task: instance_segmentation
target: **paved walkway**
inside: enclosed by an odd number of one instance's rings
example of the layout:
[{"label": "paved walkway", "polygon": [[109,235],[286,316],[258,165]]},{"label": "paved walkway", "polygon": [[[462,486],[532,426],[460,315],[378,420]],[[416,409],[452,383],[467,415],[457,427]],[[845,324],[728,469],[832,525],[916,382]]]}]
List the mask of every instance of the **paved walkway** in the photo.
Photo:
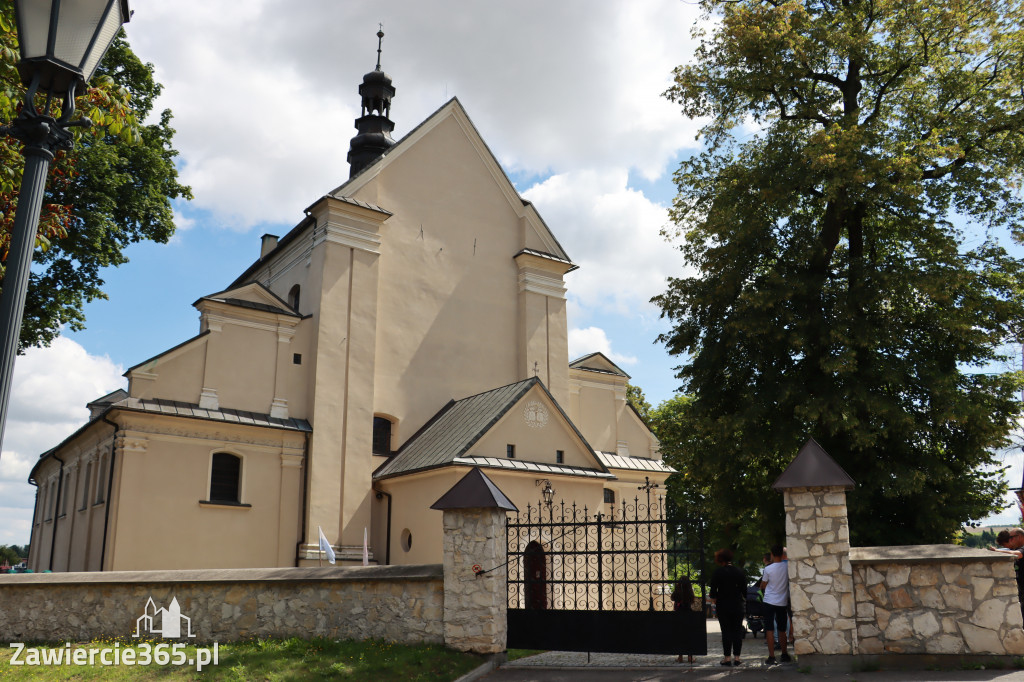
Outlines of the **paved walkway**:
[{"label": "paved walkway", "polygon": [[510,662],[481,678],[485,682],[682,682],[723,680],[727,682],[745,682],[749,680],[768,680],[772,682],[808,682],[812,680],[827,680],[847,682],[1024,682],[1024,671],[982,670],[925,671],[903,670],[848,673],[802,668],[796,663],[765,666],[767,648],[763,633],[754,638],[750,633],[744,641],[740,667],[724,667],[719,665],[723,651],[717,619],[707,621],[708,638],[708,655],[695,657],[694,664],[678,663],[675,656],[665,655],[564,652],[548,652]]},{"label": "paved walkway", "polygon": [[[712,666],[726,673],[727,669],[719,664],[723,656],[723,648],[718,620],[707,620],[707,655],[694,657],[693,666],[686,662],[678,663],[675,656],[660,654],[624,654],[551,651],[508,663],[506,667],[567,667],[590,668],[625,667],[652,668],[670,667],[685,670],[692,668]],[[767,656],[767,647],[763,632],[756,637],[748,633],[743,644],[740,669],[744,666],[762,667]]]}]

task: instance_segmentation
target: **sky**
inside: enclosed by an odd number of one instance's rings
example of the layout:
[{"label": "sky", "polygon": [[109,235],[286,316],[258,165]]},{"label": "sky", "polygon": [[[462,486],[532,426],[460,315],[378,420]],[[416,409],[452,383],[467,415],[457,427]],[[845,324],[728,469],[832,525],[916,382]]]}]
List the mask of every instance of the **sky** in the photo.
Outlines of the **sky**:
[{"label": "sky", "polygon": [[[693,58],[692,29],[701,19],[697,5],[680,0],[522,0],[514,3],[402,0],[363,2],[260,0],[133,0],[134,17],[125,28],[133,50],[152,65],[164,89],[155,109],[171,108],[181,182],[193,187],[194,200],[175,204],[177,232],[168,245],[138,244],[126,251],[131,262],[104,273],[109,299],[86,306],[87,330],[59,337],[50,348],[29,350],[16,364],[12,400],[0,460],[0,544],[28,544],[35,488],[26,482],[33,462],[89,419],[85,403],[125,385],[124,370],[198,333],[197,298],[220,291],[259,256],[261,234],[283,235],[303,217],[303,209],[348,178],[347,150],[359,112],[358,83],[376,65],[378,26],[384,30],[381,64],[397,87],[391,114],[398,140],[453,96],[457,97],[521,194],[534,204],[579,269],[567,276],[570,358],[600,350],[617,363],[655,406],[678,389],[674,368],[681,363],[654,340],[670,327],[649,299],[664,290],[667,277],[689,274],[679,249],[661,236],[675,192],[672,176],[680,161],[696,151],[701,120],[689,120],[661,94],[670,86],[673,68]],[[1021,481],[1020,450],[1005,456],[1012,482]],[[1012,523],[1011,513],[993,521]]]}]

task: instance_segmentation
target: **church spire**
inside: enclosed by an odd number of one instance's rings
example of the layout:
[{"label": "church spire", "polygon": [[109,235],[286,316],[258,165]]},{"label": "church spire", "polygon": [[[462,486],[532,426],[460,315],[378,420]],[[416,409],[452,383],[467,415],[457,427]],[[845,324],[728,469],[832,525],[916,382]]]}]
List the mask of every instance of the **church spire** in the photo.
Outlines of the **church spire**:
[{"label": "church spire", "polygon": [[374,70],[364,75],[363,81],[358,90],[361,97],[361,117],[354,122],[358,133],[350,140],[350,149],[347,158],[350,164],[350,177],[354,176],[364,168],[369,165],[396,143],[391,136],[395,124],[389,119],[391,100],[395,95],[395,90],[390,77],[380,67],[382,39],[384,35],[382,27],[378,32],[377,64]]}]

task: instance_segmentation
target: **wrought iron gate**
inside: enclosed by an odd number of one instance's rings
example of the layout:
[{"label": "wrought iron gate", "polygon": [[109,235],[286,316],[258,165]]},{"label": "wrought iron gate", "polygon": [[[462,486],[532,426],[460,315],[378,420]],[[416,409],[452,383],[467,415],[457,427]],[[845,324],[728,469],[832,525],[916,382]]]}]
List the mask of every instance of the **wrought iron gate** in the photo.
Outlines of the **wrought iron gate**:
[{"label": "wrought iron gate", "polygon": [[[706,585],[702,522],[668,523],[662,502],[648,498],[597,512],[564,503],[532,507],[507,520],[508,570],[508,648],[601,652],[686,654],[704,655],[707,651],[706,618],[703,606]],[[671,594],[679,576],[689,576],[698,600],[696,610],[674,610]]]}]

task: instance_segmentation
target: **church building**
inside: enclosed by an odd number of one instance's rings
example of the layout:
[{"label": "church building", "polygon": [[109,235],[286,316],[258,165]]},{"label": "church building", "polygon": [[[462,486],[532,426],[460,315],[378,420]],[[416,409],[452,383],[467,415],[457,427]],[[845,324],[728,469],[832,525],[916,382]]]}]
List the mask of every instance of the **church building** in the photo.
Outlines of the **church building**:
[{"label": "church building", "polygon": [[442,513],[429,507],[476,466],[520,509],[540,503],[543,489],[596,513],[643,494],[637,487],[648,482],[662,484],[672,470],[661,462],[657,440],[626,400],[627,374],[599,352],[569,361],[565,275],[577,267],[532,205],[518,194],[457,99],[450,100],[398,142],[392,139],[391,103],[397,89],[378,63],[358,87],[363,106],[349,150],[350,178],[311,204],[298,224],[282,237],[263,235],[257,259],[222,290],[197,299],[198,334],[127,370],[128,386],[90,403],[90,421],[38,460],[29,477],[37,488],[29,566],[34,570],[73,571],[315,566],[324,559],[318,540],[321,529],[341,562],[387,564],[440,563],[442,555]]}]

